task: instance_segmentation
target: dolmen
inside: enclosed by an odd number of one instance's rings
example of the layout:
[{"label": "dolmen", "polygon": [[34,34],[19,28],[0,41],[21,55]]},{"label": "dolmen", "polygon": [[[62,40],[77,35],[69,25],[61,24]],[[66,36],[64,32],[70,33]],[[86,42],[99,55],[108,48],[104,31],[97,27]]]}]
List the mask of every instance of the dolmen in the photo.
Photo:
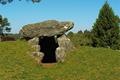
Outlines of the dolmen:
[{"label": "dolmen", "polygon": [[30,24],[23,26],[24,27],[20,30],[19,34],[20,33],[21,38],[22,38],[28,41],[28,42],[32,47],[33,48],[35,49],[33,53],[32,51],[32,57],[33,55],[38,62],[39,63],[49,63],[64,62],[66,54],[67,53],[72,50],[74,49],[74,45],[72,43],[69,38],[67,38],[65,33],[73,28],[74,24],[73,22],[68,21],[60,22],[56,20],[46,20],[48,21],[39,22],[41,23]]}]

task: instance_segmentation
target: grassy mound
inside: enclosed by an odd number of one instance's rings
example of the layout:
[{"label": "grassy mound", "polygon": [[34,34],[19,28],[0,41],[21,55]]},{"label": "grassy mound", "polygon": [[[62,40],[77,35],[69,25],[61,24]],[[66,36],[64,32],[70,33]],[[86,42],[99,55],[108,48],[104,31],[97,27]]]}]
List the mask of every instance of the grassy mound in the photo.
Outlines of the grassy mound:
[{"label": "grassy mound", "polygon": [[[47,64],[43,66],[37,64],[34,59],[27,54],[31,51],[33,51],[32,50],[26,42],[22,41],[17,41],[15,42],[4,42],[0,43],[0,80],[120,80],[120,52],[109,49],[100,48],[82,47],[78,48],[74,51],[70,53],[67,54],[66,61],[63,63],[58,63],[50,65]],[[48,67],[45,67],[46,66]]]}]

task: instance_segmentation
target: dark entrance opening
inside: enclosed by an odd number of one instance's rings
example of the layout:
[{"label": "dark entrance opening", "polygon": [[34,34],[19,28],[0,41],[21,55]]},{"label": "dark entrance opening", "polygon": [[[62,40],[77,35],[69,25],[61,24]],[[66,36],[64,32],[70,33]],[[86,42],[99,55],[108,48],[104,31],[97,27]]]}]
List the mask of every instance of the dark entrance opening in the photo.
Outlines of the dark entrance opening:
[{"label": "dark entrance opening", "polygon": [[40,37],[39,40],[39,44],[41,48],[40,52],[43,52],[44,54],[44,56],[42,60],[42,63],[55,63],[56,62],[56,58],[55,51],[58,46],[58,43],[56,42],[54,37]]}]

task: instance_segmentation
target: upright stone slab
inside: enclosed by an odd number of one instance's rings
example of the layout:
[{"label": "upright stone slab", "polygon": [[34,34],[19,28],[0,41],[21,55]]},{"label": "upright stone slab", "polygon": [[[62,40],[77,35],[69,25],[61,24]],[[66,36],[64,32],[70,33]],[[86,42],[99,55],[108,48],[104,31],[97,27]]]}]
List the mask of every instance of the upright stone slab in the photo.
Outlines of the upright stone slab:
[{"label": "upright stone slab", "polygon": [[57,38],[58,44],[59,46],[56,50],[56,57],[59,63],[60,62],[64,62],[65,56],[66,58],[66,53],[74,49],[74,47],[69,38],[68,39],[65,35],[61,35],[61,36]]},{"label": "upright stone slab", "polygon": [[57,38],[57,39],[59,46],[59,47],[63,47],[65,49],[65,53],[66,52],[70,51],[74,49],[74,47],[72,43],[69,38],[66,37],[66,35],[63,35]]},{"label": "upright stone slab", "polygon": [[29,40],[28,41],[28,42],[34,50],[35,51],[31,53],[31,56],[33,56],[37,62],[38,63],[40,63],[44,55],[41,51],[40,53],[40,51],[39,38],[37,37],[35,37]]}]

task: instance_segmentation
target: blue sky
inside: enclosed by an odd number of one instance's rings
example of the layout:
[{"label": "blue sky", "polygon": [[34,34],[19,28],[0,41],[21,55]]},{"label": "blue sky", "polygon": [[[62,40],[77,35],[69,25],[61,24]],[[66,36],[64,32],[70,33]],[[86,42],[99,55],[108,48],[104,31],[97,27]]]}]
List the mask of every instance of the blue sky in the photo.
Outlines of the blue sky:
[{"label": "blue sky", "polygon": [[[41,3],[36,4],[30,3],[32,2],[27,2],[24,0],[20,2],[16,0],[10,4],[6,5],[0,5],[0,14],[8,18],[8,19],[11,24],[12,32],[14,33],[18,33],[21,28],[25,25],[31,23],[42,22],[40,21],[55,19],[55,20],[64,21],[69,21],[69,20],[74,22],[75,24],[74,29],[73,27],[72,31],[77,32],[79,30],[83,30],[88,29],[88,30],[92,29],[92,26],[96,19],[98,15],[100,9],[105,2],[107,0],[42,0]],[[119,16],[120,16],[120,0],[108,0],[108,1],[110,5],[113,9],[115,13]]]}]

